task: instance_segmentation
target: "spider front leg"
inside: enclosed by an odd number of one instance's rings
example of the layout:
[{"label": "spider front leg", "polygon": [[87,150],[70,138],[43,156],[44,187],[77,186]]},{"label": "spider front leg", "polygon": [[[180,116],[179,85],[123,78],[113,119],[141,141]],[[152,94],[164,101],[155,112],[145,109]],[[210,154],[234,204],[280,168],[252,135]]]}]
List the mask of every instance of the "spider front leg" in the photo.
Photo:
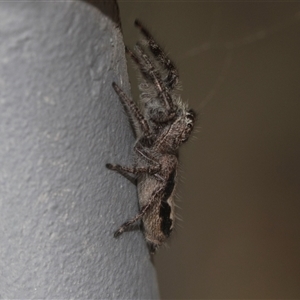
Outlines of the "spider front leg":
[{"label": "spider front leg", "polygon": [[120,100],[123,105],[130,120],[134,121],[133,122],[135,134],[137,136],[141,131],[145,137],[150,138],[151,138],[152,134],[147,121],[144,117],[142,113],[140,111],[138,107],[124,92],[114,81],[112,85]]},{"label": "spider front leg", "polygon": [[140,70],[146,81],[147,81],[153,84],[157,92],[157,96],[162,100],[163,104],[162,108],[165,108],[165,113],[157,115],[152,115],[152,119],[157,122],[166,122],[174,118],[176,108],[174,104],[171,96],[169,93],[168,89],[164,83],[160,75],[155,68],[154,64],[151,61],[148,55],[147,55],[139,44],[136,44],[135,48],[136,54],[127,48],[126,49],[127,52],[138,66]]},{"label": "spider front leg", "polygon": [[165,82],[168,87],[168,88],[173,89],[178,83],[178,71],[173,63],[158,44],[150,33],[139,20],[135,20],[135,26],[137,26],[145,37],[147,41],[150,50],[154,56],[165,69],[167,70],[168,74],[165,80]]}]

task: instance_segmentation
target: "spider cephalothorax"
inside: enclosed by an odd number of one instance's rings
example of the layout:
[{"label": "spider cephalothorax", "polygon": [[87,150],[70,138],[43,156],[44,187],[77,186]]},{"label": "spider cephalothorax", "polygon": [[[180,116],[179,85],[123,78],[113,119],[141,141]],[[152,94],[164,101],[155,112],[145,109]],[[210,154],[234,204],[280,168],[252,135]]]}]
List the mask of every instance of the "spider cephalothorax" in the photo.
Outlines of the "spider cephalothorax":
[{"label": "spider cephalothorax", "polygon": [[147,46],[155,60],[153,62],[138,42],[133,51],[126,49],[129,54],[140,70],[143,76],[143,80],[139,87],[142,92],[140,98],[140,108],[123,92],[117,84],[113,82],[113,87],[118,95],[133,125],[137,141],[134,147],[136,157],[134,165],[130,167],[118,165],[107,164],[108,169],[117,171],[126,177],[132,176],[132,180],[137,183],[140,210],[139,214],[122,225],[115,233],[116,238],[141,218],[144,235],[152,253],[161,245],[170,234],[174,226],[175,217],[174,208],[174,190],[176,181],[178,164],[178,150],[181,144],[187,141],[194,126],[195,114],[193,110],[187,108],[187,104],[183,103],[176,90],[178,83],[178,72],[174,65],[144,26],[139,21],[135,21],[135,25],[140,29],[145,38],[143,42]]}]

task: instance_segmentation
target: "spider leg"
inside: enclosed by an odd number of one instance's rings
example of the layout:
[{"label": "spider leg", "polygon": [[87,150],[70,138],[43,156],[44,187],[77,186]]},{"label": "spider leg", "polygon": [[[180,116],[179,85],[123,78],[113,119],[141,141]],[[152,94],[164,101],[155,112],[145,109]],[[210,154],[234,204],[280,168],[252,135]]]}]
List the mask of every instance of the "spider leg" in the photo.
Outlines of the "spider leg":
[{"label": "spider leg", "polygon": [[142,218],[148,211],[155,202],[157,198],[156,196],[159,194],[162,189],[163,188],[159,188],[159,189],[154,191],[151,198],[146,205],[144,205],[138,214],[133,218],[129,220],[120,226],[120,228],[114,233],[114,237],[117,237],[127,230],[130,226]]},{"label": "spider leg", "polygon": [[[147,121],[142,114],[137,106],[123,91],[114,81],[112,85],[115,91],[118,95],[121,102],[125,108],[127,113],[129,117],[133,118],[138,122],[134,122],[134,124],[138,124],[139,128],[143,133],[143,134],[146,138],[150,138],[151,134],[151,133],[148,122]],[[137,136],[137,132],[134,133],[136,133]],[[135,130],[136,131],[136,127]]]},{"label": "spider leg", "polygon": [[[158,95],[163,101],[166,108],[169,113],[166,120],[163,120],[164,122],[172,119],[175,115],[174,110],[175,110],[173,102],[168,90],[161,78],[160,74],[156,70],[148,55],[145,53],[139,44],[136,44],[135,48],[137,55],[130,50],[126,49],[128,53],[136,64],[140,67],[139,68],[145,79],[153,83],[158,93]],[[140,61],[142,58],[143,62]]]},{"label": "spider leg", "polygon": [[148,162],[148,164],[152,167],[149,167],[149,172],[146,172],[150,175],[153,175],[159,181],[165,182],[165,178],[158,174],[161,169],[161,165],[157,160],[158,153],[150,153],[151,151],[147,148],[142,145],[141,142],[138,142],[134,147],[134,149],[139,155],[141,157]]},{"label": "spider leg", "polygon": [[135,185],[137,185],[137,177],[136,179],[133,175],[132,177],[132,172],[128,172],[128,170],[124,170],[124,167],[123,167],[119,165],[113,165],[108,163],[106,166],[108,169],[113,170],[117,172],[123,176],[127,179],[132,183]]},{"label": "spider leg", "polygon": [[[163,88],[163,82],[160,75],[155,68],[147,54],[142,50],[141,46],[137,43],[135,47],[136,53],[137,51],[138,56],[132,51],[128,48],[126,46],[126,51],[130,56],[133,61],[137,64],[142,74],[147,81],[149,81],[154,84],[158,92],[162,92]],[[144,63],[139,59],[143,59]],[[168,101],[167,104],[168,106]]]},{"label": "spider leg", "polygon": [[137,175],[141,173],[147,173],[151,175],[152,175],[158,172],[158,168],[157,166],[139,167],[130,167],[122,166],[118,164],[106,164],[106,166],[108,169],[116,171],[123,175],[124,174],[132,174]]},{"label": "spider leg", "polygon": [[167,78],[165,79],[167,87],[168,86],[171,90],[175,87],[178,82],[178,71],[173,63],[168,57],[146,28],[145,28],[139,20],[135,20],[135,26],[137,26],[145,37],[148,43],[149,48],[152,53],[154,56],[159,62],[168,72]]},{"label": "spider leg", "polygon": [[118,164],[111,164],[109,163],[105,165],[108,169],[116,171],[122,175],[133,183],[136,184],[136,182],[135,178],[132,178],[131,174],[136,175],[143,173],[150,174],[148,175],[152,175],[159,181],[160,181],[164,182],[165,180],[162,176],[157,173],[161,170],[161,166],[154,157],[154,156],[150,154],[146,147],[144,147],[139,143],[137,143],[134,148],[134,149],[143,159],[147,161],[148,165],[147,167],[141,166],[136,167],[136,166],[131,167],[123,166],[122,166]]}]

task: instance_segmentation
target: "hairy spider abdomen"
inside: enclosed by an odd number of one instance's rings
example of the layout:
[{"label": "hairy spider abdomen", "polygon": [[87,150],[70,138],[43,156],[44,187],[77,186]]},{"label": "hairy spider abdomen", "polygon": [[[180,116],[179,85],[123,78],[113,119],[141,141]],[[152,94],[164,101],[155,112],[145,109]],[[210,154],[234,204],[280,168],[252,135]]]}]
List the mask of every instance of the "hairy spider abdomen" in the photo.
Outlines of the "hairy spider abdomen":
[{"label": "hairy spider abdomen", "polygon": [[147,174],[141,174],[138,178],[138,187],[139,205],[141,209],[149,202],[149,199],[154,199],[152,206],[142,218],[144,234],[147,241],[150,246],[150,249],[155,249],[158,247],[168,238],[174,227],[175,217],[174,192],[176,180],[178,160],[176,156],[171,154],[159,155],[159,159],[161,168],[158,174],[162,180],[158,180],[154,176],[150,176]]}]

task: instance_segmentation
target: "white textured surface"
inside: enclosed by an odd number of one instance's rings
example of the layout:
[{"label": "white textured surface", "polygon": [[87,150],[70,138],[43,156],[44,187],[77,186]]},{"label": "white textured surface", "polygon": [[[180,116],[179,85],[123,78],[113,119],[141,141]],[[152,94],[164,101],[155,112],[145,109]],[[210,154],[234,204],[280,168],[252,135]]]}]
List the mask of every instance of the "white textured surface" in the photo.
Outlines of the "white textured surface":
[{"label": "white textured surface", "polygon": [[129,88],[121,36],[112,21],[88,4],[75,1],[53,2],[0,3],[1,46],[0,51],[0,212],[0,297],[4,298],[87,299],[132,299],[159,298],[155,272],[150,260],[141,232],[126,233],[117,240],[112,237],[119,225],[137,212],[136,188],[123,178],[105,168],[106,162],[130,164],[133,137],[119,101],[110,85],[114,80],[128,92]]}]

